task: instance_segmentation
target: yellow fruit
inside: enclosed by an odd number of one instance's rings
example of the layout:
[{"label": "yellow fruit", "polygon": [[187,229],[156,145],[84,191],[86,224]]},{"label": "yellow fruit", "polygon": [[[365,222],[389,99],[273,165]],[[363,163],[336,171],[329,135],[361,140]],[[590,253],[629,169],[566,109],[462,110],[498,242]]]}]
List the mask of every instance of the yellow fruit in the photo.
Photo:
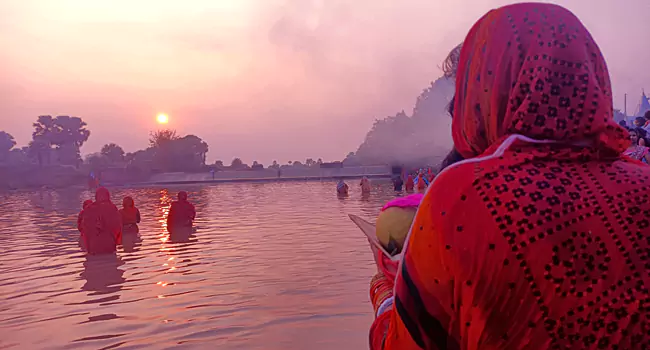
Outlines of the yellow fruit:
[{"label": "yellow fruit", "polygon": [[377,218],[376,227],[376,235],[381,244],[386,248],[388,252],[392,254],[396,252],[400,252],[417,211],[417,208],[411,208],[391,207],[381,212]]}]

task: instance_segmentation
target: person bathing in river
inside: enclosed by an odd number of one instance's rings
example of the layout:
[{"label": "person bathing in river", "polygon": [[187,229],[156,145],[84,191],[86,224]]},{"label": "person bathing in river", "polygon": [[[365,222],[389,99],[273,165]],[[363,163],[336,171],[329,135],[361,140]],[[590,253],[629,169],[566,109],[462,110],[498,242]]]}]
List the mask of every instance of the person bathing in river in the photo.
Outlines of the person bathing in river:
[{"label": "person bathing in river", "polygon": [[167,231],[173,234],[175,231],[191,232],[196,213],[194,205],[188,201],[188,194],[184,191],[180,191],[178,194],[178,200],[173,202],[172,201],[167,220]]},{"label": "person bathing in river", "polygon": [[415,187],[415,184],[414,179],[412,174],[409,174],[407,177],[405,185],[407,193],[408,192],[413,192]]},{"label": "person bathing in river", "polygon": [[121,216],[117,208],[110,200],[110,192],[105,188],[101,187],[96,190],[95,202],[90,205],[83,211],[82,220],[82,233],[83,239],[82,243],[87,253],[92,255],[114,253],[118,244],[121,244],[122,226]]},{"label": "person bathing in river", "polygon": [[438,174],[419,207],[398,264],[393,264],[394,279],[379,272],[372,281],[370,292],[376,312],[370,332],[371,349],[399,350],[424,349],[644,349],[650,346],[647,320],[650,316],[648,263],[650,246],[648,242],[650,203],[645,197],[650,186],[650,167],[621,156],[630,144],[628,132],[613,121],[612,89],[606,64],[598,45],[578,18],[565,8],[553,4],[526,3],[505,6],[487,13],[471,29],[462,46],[456,77],[452,132],[455,151],[466,160],[452,164]]},{"label": "person bathing in river", "polygon": [[337,194],[340,196],[344,196],[348,195],[349,190],[349,186],[345,183],[343,179],[340,179],[338,183],[337,184]]},{"label": "person bathing in river", "polygon": [[420,170],[420,171],[416,180],[416,184],[415,184],[419,192],[424,192],[426,189],[429,183],[425,175],[423,170]]},{"label": "person bathing in river", "polygon": [[82,224],[84,215],[84,211],[91,205],[93,204],[93,200],[85,200],[82,205],[82,209],[79,213],[78,215],[77,226],[78,230],[80,233],[80,242],[84,240],[83,233],[83,229]]},{"label": "person bathing in river", "polygon": [[123,208],[119,210],[121,216],[123,228],[123,233],[138,233],[139,229],[137,224],[141,222],[141,216],[139,211],[135,205],[133,198],[129,196],[125,196],[123,200]]},{"label": "person bathing in river", "polygon": [[402,191],[404,182],[403,181],[401,176],[399,175],[395,175],[392,180],[394,188],[394,191],[399,192],[401,192]]},{"label": "person bathing in river", "polygon": [[361,179],[360,184],[362,194],[369,194],[371,191],[371,185],[369,179],[365,176]]}]

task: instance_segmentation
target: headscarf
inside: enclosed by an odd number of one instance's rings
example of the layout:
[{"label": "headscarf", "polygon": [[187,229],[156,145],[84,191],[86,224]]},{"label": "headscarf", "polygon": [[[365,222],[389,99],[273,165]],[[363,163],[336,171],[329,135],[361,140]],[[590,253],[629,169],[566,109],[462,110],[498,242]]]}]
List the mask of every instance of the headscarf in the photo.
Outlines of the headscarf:
[{"label": "headscarf", "polygon": [[133,198],[129,196],[123,197],[123,208],[119,210],[122,218],[123,225],[130,225],[137,224],[139,220],[139,211],[135,206]]},{"label": "headscarf", "polygon": [[456,90],[452,130],[455,147],[464,158],[476,157],[492,147],[500,144],[508,135],[519,134],[537,140],[549,140],[565,143],[587,143],[596,151],[615,156],[624,151],[629,143],[626,131],[613,121],[612,92],[608,71],[604,58],[591,35],[575,15],[558,5],[517,4],[490,11],[472,27],[462,47],[456,82]]},{"label": "headscarf", "polygon": [[85,209],[87,209],[91,204],[92,206],[93,202],[92,200],[85,200],[82,205],[82,210],[79,212],[78,217],[77,225],[78,229],[81,233],[83,235],[82,221],[83,219]]},{"label": "headscarf", "polygon": [[100,187],[96,190],[95,197],[97,203],[101,203],[108,202],[112,204],[110,198],[110,193],[107,189],[103,187]]},{"label": "headscarf", "polygon": [[170,233],[173,229],[181,227],[191,227],[195,218],[196,214],[195,208],[188,200],[188,194],[184,191],[180,191],[178,194],[178,201],[172,202],[168,216],[167,221],[167,228]]},{"label": "headscarf", "polygon": [[[634,222],[640,222],[648,201],[634,199],[648,186],[641,168],[624,162],[568,162],[543,153],[549,149],[598,157],[618,157],[629,145],[627,132],[612,121],[612,97],[607,69],[601,53],[588,31],[570,11],[553,4],[526,3],[502,7],[486,14],[472,27],[462,47],[458,73],[452,131],[456,149],[464,159],[494,152],[510,135],[520,134],[527,148],[508,149],[504,155],[449,168],[438,177],[425,196],[414,221],[397,277],[394,311],[387,336],[381,323],[371,335],[372,349],[409,349],[548,348],[629,346],[646,342],[644,327],[632,319],[645,317],[646,309],[636,301],[648,294],[645,288],[634,289],[633,282],[642,287],[648,276],[632,272],[642,270],[645,257],[632,247],[646,242],[631,232],[644,233]],[[538,146],[535,140],[549,140],[552,145]]]},{"label": "headscarf", "polygon": [[346,185],[343,179],[342,180],[341,178],[337,184],[337,189],[338,191],[342,190],[345,186]]},{"label": "headscarf", "polygon": [[86,248],[89,254],[101,254],[115,252],[116,246],[120,243],[121,239],[122,228],[121,217],[116,206],[110,200],[110,192],[105,188],[101,187],[97,189],[95,197],[97,201],[84,210],[82,226]]}]

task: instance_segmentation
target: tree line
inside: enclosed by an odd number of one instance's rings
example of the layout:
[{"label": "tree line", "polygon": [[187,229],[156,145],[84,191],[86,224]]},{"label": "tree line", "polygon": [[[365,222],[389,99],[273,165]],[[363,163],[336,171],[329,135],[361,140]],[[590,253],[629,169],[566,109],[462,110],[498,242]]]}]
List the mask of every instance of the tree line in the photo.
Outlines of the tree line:
[{"label": "tree line", "polygon": [[[89,154],[83,160],[81,156],[81,148],[88,140],[91,135],[86,123],[80,117],[42,115],[38,117],[33,126],[32,140],[25,147],[18,147],[13,136],[6,132],[0,130],[0,166],[26,167],[68,166],[76,169],[101,171],[110,168],[124,168],[147,172],[186,172],[216,170],[240,170],[265,168],[261,163],[254,160],[250,166],[243,162],[241,158],[235,158],[226,166],[220,159],[211,164],[206,164],[206,156],[209,150],[208,144],[199,137],[194,135],[181,136],[174,130],[160,130],[149,133],[149,147],[133,152],[125,152],[121,146],[115,143],[105,144],[99,152]],[[307,167],[318,166],[323,163],[322,159],[307,158],[304,162],[292,161],[282,165],[275,161],[267,168],[279,169],[283,167]]]}]

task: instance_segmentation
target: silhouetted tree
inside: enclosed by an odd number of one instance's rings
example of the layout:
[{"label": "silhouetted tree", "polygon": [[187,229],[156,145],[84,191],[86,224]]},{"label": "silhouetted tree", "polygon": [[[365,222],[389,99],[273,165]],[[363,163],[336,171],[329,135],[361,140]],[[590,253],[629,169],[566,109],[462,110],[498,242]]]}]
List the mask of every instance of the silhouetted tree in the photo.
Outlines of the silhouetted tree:
[{"label": "silhouetted tree", "polygon": [[125,152],[120,146],[114,143],[110,143],[103,146],[100,153],[102,156],[106,157],[108,161],[112,163],[116,163],[124,161]]},{"label": "silhouetted tree", "polygon": [[316,162],[311,158],[307,158],[305,162],[305,166],[306,165],[310,167],[316,164]]},{"label": "silhouetted tree", "polygon": [[243,163],[241,159],[239,158],[234,158],[231,163],[231,167],[234,168],[238,168],[242,167]]},{"label": "silhouetted tree", "polygon": [[3,131],[0,131],[0,161],[7,161],[9,156],[9,154],[12,149],[16,144],[16,143],[12,135]]},{"label": "silhouetted tree", "polygon": [[171,141],[179,139],[175,130],[166,129],[164,130],[159,130],[154,132],[150,132],[150,137],[149,139],[150,147],[156,148],[160,148]]},{"label": "silhouetted tree", "polygon": [[66,164],[76,165],[81,161],[80,152],[80,148],[88,139],[90,135],[90,131],[86,129],[86,124],[81,118],[66,116],[58,116],[54,118],[48,115],[38,117],[37,122],[33,124],[35,130],[32,135],[33,140],[37,143],[39,162],[41,165],[46,149],[49,149],[47,157],[51,157],[52,148],[54,149],[61,163]]},{"label": "silhouetted tree", "polygon": [[216,160],[218,161],[214,161],[216,162],[214,163],[216,167],[221,168],[225,167],[224,166],[224,164],[222,160]]},{"label": "silhouetted tree", "polygon": [[274,169],[279,169],[280,167],[280,166],[276,160],[273,161],[271,166],[268,167]]}]

